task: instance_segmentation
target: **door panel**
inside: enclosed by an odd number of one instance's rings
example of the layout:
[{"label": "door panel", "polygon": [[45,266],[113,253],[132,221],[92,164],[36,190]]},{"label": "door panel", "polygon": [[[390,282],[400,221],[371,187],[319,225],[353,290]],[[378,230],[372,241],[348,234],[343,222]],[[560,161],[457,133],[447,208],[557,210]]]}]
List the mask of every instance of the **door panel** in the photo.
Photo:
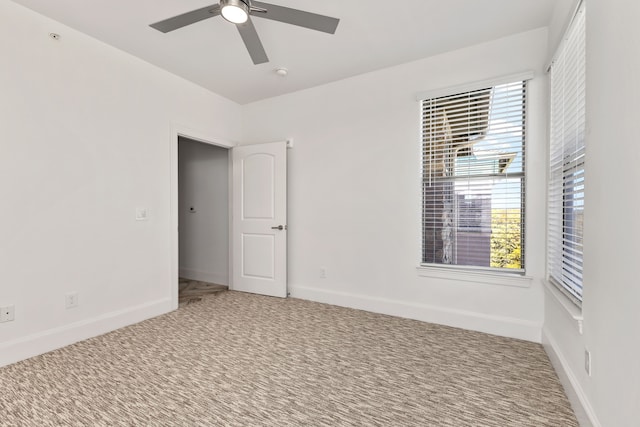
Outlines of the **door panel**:
[{"label": "door panel", "polygon": [[275,191],[275,159],[273,155],[261,153],[247,155],[243,160],[242,167],[243,172],[242,195],[243,193],[242,216],[245,219],[256,219],[273,220],[275,216],[274,207],[274,199],[273,195]]},{"label": "door panel", "polygon": [[282,297],[287,297],[286,274],[287,267],[286,252],[287,233],[286,226],[286,142],[233,147],[232,153],[233,182],[232,186],[233,196],[233,290]]},{"label": "door panel", "polygon": [[251,277],[267,279],[275,279],[274,253],[275,251],[275,238],[271,235],[249,234],[246,233],[242,235],[242,249],[243,269],[242,274],[246,277]]}]

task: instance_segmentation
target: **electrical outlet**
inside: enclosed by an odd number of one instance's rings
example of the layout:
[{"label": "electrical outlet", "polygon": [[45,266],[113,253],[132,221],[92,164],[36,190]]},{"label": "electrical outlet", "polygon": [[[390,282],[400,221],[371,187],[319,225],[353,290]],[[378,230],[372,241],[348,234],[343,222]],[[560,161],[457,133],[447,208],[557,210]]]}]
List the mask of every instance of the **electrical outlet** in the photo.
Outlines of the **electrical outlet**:
[{"label": "electrical outlet", "polygon": [[589,350],[585,349],[585,356],[584,363],[585,371],[587,372],[588,376],[591,376],[591,355]]},{"label": "electrical outlet", "polygon": [[76,292],[66,293],[65,298],[66,308],[68,309],[77,307],[78,305],[78,293]]},{"label": "electrical outlet", "polygon": [[321,267],[319,271],[319,277],[324,279],[325,277],[326,279],[326,269],[325,267]]},{"label": "electrical outlet", "polygon": [[13,321],[15,318],[15,306],[11,305],[9,306],[0,307],[0,323],[2,322],[6,322]]}]

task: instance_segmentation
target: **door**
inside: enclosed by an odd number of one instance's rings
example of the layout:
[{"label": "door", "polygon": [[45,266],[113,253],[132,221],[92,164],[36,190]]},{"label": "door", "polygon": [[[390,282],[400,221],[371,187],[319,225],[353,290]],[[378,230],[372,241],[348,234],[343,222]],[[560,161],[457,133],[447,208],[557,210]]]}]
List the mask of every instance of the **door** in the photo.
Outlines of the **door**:
[{"label": "door", "polygon": [[235,290],[279,297],[287,297],[287,244],[286,209],[287,205],[286,190],[286,142],[269,143],[234,147],[232,153],[233,182],[232,187],[233,212],[232,229],[233,259],[232,263],[233,277],[232,288]]}]

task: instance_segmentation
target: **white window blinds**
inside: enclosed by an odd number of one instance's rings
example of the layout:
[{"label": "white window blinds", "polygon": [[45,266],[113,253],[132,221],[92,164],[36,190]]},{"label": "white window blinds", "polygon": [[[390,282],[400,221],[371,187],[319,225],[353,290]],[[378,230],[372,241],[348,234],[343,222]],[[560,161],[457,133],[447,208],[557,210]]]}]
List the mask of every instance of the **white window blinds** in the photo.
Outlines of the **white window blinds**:
[{"label": "white window blinds", "polygon": [[513,271],[524,271],[524,227],[526,80],[492,86],[466,92],[422,100],[423,190],[422,223],[423,227],[422,264],[452,265]]},{"label": "white window blinds", "polygon": [[582,300],[583,240],[585,149],[585,9],[582,3],[550,67],[551,105],[550,160],[548,203],[548,252],[547,267],[549,281],[557,286],[579,305]]}]

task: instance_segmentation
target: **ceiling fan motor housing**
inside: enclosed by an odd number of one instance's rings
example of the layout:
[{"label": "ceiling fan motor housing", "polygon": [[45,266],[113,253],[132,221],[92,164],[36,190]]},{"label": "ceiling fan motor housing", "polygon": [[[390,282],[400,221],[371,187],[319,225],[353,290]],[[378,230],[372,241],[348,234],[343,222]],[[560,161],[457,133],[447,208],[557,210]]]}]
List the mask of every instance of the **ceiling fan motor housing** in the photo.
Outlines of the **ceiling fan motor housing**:
[{"label": "ceiling fan motor housing", "polygon": [[241,4],[241,3],[245,5],[249,8],[251,7],[251,1],[249,0],[221,0],[219,1],[221,8],[227,5],[228,5],[239,7],[243,7],[238,5]]},{"label": "ceiling fan motor housing", "polygon": [[243,23],[247,21],[250,13],[251,7],[250,0],[221,0],[219,2],[221,14],[224,18],[230,22],[238,24]]}]

